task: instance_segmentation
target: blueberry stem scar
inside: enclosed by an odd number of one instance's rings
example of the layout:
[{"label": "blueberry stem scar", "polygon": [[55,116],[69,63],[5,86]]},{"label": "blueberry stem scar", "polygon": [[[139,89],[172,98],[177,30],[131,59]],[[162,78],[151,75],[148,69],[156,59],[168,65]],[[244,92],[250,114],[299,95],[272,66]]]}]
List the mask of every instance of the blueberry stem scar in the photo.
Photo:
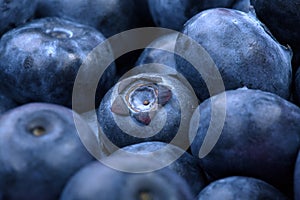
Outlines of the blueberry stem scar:
[{"label": "blueberry stem scar", "polygon": [[140,192],[139,195],[139,200],[152,200],[153,199],[149,192]]},{"label": "blueberry stem scar", "polygon": [[32,128],[30,131],[34,136],[39,137],[45,134],[46,132],[45,128],[41,127],[42,126],[39,126]]}]

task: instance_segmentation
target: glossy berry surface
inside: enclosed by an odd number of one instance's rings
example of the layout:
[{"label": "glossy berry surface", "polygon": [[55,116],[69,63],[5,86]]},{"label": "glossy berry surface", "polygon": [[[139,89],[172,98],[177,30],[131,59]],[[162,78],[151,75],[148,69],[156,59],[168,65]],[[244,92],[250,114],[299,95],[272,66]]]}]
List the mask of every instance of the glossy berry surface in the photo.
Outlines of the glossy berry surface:
[{"label": "glossy berry surface", "polygon": [[[291,57],[292,55],[290,49],[280,45],[270,34],[260,22],[250,14],[231,9],[219,8],[221,9],[212,9],[204,11],[195,16],[186,23],[182,32],[193,39],[207,51],[221,74],[226,90],[235,89],[245,86],[252,89],[259,89],[265,91],[271,92],[287,99],[290,97],[290,86],[292,78]],[[176,57],[177,69],[182,74],[189,80],[195,91],[199,99],[203,100],[209,97],[208,90],[202,76],[193,66],[183,59]],[[189,54],[188,49],[193,49],[192,43],[186,43],[182,36],[179,36],[176,48],[180,52]]]},{"label": "glossy berry surface", "polygon": [[134,0],[109,0],[111,1],[101,0],[86,1],[78,0],[39,0],[37,15],[40,17],[47,17],[51,16],[69,19],[70,20],[93,27],[97,29],[107,37],[109,37],[121,32],[129,29],[134,28],[138,25],[140,19],[137,16],[137,10],[141,8],[135,8]]},{"label": "glossy berry surface", "polygon": [[[162,200],[193,200],[192,196],[186,182],[179,176],[170,169],[166,169],[144,173],[134,173],[123,172],[106,166],[98,162],[94,162],[81,169],[75,176],[73,176],[66,186],[61,196],[62,200],[88,199],[111,200],[117,200],[125,198],[135,200],[153,199]],[[137,169],[145,167],[145,165],[152,166],[156,163],[145,160],[141,160],[133,158],[127,159],[123,159],[117,156],[112,158],[108,157],[113,162],[119,166],[121,166],[125,169]]]},{"label": "glossy berry surface", "polygon": [[194,156],[198,156],[205,137],[208,136],[208,128],[211,122],[212,111],[213,105],[215,110],[214,115],[219,116],[223,108],[226,110],[225,121],[219,138],[216,138],[217,130],[211,132],[209,142],[218,141],[213,148],[206,156],[200,158],[200,163],[204,170],[215,179],[236,175],[249,176],[261,179],[269,183],[282,190],[291,190],[290,186],[293,182],[293,173],[294,165],[300,144],[300,126],[298,122],[300,119],[300,108],[274,94],[257,90],[237,89],[239,90],[227,91],[225,100],[221,94],[210,98],[202,103],[195,112],[193,117],[199,116],[199,120],[193,121],[198,118],[193,118],[191,124],[198,125],[195,137],[191,145],[191,149]]},{"label": "glossy berry surface", "polygon": [[[3,82],[0,87],[0,89],[9,95],[12,99],[21,104],[32,102],[45,102],[58,104],[71,107],[73,85],[79,68],[88,55],[94,48],[106,39],[101,33],[94,29],[80,24],[58,18],[44,18],[32,22],[6,33],[1,39],[0,44],[0,78]],[[107,78],[112,76],[116,73],[113,65],[102,78],[100,81],[101,89],[100,93],[105,94],[107,85]],[[110,54],[111,52],[108,46],[107,52],[98,52],[98,54]],[[95,66],[91,65],[90,68],[96,68],[102,66]]]},{"label": "glossy berry surface", "polygon": [[[137,68],[139,66],[143,67],[142,66],[144,65],[157,63],[158,64],[165,65],[165,67],[167,71],[167,67],[175,69],[176,67],[175,57],[174,53],[171,52],[175,50],[175,47],[176,41],[178,34],[174,33],[175,34],[171,34],[165,35],[155,40],[150,44],[148,46],[142,53],[139,57],[136,63]],[[151,65],[147,66],[144,67],[151,67]],[[162,50],[166,49],[170,51]]]},{"label": "glossy berry surface", "polygon": [[183,1],[179,0],[148,0],[149,8],[156,26],[161,27],[168,28],[176,30],[181,31],[185,22],[195,15],[204,10],[215,8],[235,8],[247,12],[249,9],[250,4],[249,0],[187,0]]},{"label": "glossy berry surface", "polygon": [[280,199],[300,200],[300,87],[299,0],[77,0],[0,0],[0,200],[76,200],[197,200],[214,200]]},{"label": "glossy berry surface", "polygon": [[247,177],[236,176],[234,177],[230,177],[218,180],[212,183],[202,190],[198,198],[200,200],[217,200],[215,199],[232,200],[234,199],[239,200],[259,200],[263,199],[284,200],[289,199],[286,197],[278,190],[271,185],[261,180]]},{"label": "glossy berry surface", "polygon": [[292,47],[294,53],[293,56],[293,65],[294,69],[298,68],[300,64],[299,53],[300,55],[300,33],[299,29],[300,23],[300,12],[299,14],[300,6],[300,1],[296,0],[286,1],[276,0],[269,2],[261,0],[251,0],[251,3],[255,9],[256,14],[258,18],[269,28],[273,35],[277,38],[280,43],[284,45],[288,45]]},{"label": "glossy berry surface", "polygon": [[300,1],[296,0],[286,1],[276,0],[268,2],[263,0],[251,0],[251,3],[255,9],[257,16],[270,30],[273,34],[281,43],[285,45],[289,45],[300,50],[300,34],[299,30],[300,22],[299,20],[300,16],[299,9],[300,11]]},{"label": "glossy berry surface", "polygon": [[4,113],[9,110],[18,106],[18,104],[10,98],[8,97],[6,96],[8,95],[2,94],[0,92],[0,115]]},{"label": "glossy berry surface", "polygon": [[204,173],[199,164],[197,159],[178,147],[173,145],[161,142],[157,142],[146,142],[127,146],[115,152],[115,154],[122,154],[122,150],[131,153],[134,157],[135,153],[144,158],[152,159],[156,162],[161,162],[165,166],[170,169],[174,171],[179,175],[184,178],[189,185],[195,197],[206,185],[206,178]]},{"label": "glossy berry surface", "polygon": [[34,16],[35,8],[36,10],[37,2],[39,0],[0,0],[0,38],[7,31],[20,25],[25,23],[27,21]]},{"label": "glossy berry surface", "polygon": [[33,103],[18,107],[8,112],[0,118],[0,189],[3,193],[3,199],[57,199],[69,178],[78,170],[86,164],[93,161],[93,157],[86,150],[77,134],[77,130],[74,123],[74,116],[77,120],[78,124],[86,130],[86,135],[91,132],[87,124],[76,114],[69,109],[57,105],[41,103]]}]

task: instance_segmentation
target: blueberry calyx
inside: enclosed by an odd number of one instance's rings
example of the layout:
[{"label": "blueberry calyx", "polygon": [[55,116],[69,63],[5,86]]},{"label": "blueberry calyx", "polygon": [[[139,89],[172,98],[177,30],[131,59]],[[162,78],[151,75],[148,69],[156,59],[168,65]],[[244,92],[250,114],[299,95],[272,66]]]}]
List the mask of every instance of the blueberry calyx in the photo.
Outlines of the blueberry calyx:
[{"label": "blueberry calyx", "polygon": [[156,88],[151,85],[141,85],[136,88],[133,88],[133,91],[130,91],[126,96],[126,100],[128,104],[132,111],[137,112],[142,112],[157,109],[154,107],[158,105],[158,92],[157,88]]},{"label": "blueberry calyx", "polygon": [[119,94],[115,100],[112,105],[111,110],[113,113],[123,116],[129,116],[130,112],[129,114],[129,109],[128,109],[126,104],[121,96]]},{"label": "blueberry calyx", "polygon": [[[117,115],[126,116],[130,116],[134,118],[137,122],[143,125],[148,125],[150,124],[158,109],[163,106],[171,99],[172,95],[171,89],[166,86],[155,83],[136,83],[131,86],[124,94],[124,98],[120,95],[116,98],[112,104],[111,111]],[[122,84],[122,86],[122,92],[124,89]]]},{"label": "blueberry calyx", "polygon": [[172,92],[171,91],[168,87],[160,85],[158,85],[158,104],[162,106],[163,106],[170,100],[172,96]]},{"label": "blueberry calyx", "polygon": [[163,106],[169,101],[172,96],[172,93],[170,89],[165,86],[160,85],[153,83],[145,85],[137,85],[137,87],[133,87],[133,90],[130,90],[128,94],[126,96],[126,100],[128,105],[130,109],[131,116],[138,122],[144,125],[148,125],[151,123],[152,119],[155,115],[159,107]]},{"label": "blueberry calyx", "polygon": [[37,137],[44,136],[42,135],[46,134],[46,131],[44,127],[40,126],[36,126],[34,127],[29,130],[31,134]]}]

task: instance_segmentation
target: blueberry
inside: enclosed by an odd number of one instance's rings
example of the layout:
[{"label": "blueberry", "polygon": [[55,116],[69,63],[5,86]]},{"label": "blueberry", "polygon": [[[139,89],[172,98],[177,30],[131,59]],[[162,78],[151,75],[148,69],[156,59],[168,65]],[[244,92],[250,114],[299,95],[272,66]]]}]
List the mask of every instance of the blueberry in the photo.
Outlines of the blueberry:
[{"label": "blueberry", "polygon": [[0,115],[9,110],[18,106],[18,104],[10,98],[6,96],[8,95],[2,94],[0,92]]},{"label": "blueberry", "polygon": [[[131,76],[120,81],[107,93],[103,99],[97,112],[98,121],[101,129],[100,137],[107,137],[112,143],[118,147],[122,147],[137,143],[149,141],[159,141],[168,143],[172,142],[176,145],[186,149],[188,145],[188,131],[189,120],[195,108],[198,104],[198,101],[191,90],[179,79],[171,76],[152,73],[143,73]],[[109,150],[112,146],[108,142],[104,142]]]},{"label": "blueberry", "polygon": [[271,185],[265,182],[258,179],[247,177],[236,176],[234,177],[230,177],[218,180],[212,183],[205,188],[199,195],[199,200],[214,200],[218,199],[229,200],[260,200],[264,199],[281,200],[287,200],[287,198],[279,191]]},{"label": "blueberry", "polygon": [[[123,75],[129,71],[134,67],[136,62],[140,55],[143,51],[142,49],[138,49],[138,50],[131,51],[122,55],[116,59],[115,58],[116,70],[118,79],[123,76]],[[117,50],[120,47],[116,46]]]},{"label": "blueberry", "polygon": [[[157,200],[189,200],[193,199],[186,182],[179,176],[170,169],[165,169],[152,172],[142,173],[135,173],[123,172],[106,166],[98,162],[94,162],[86,166],[73,176],[65,187],[60,199],[65,200],[87,199],[92,200],[96,199],[101,200],[117,200],[121,199],[140,200],[154,199]],[[128,169],[138,169],[149,165],[153,166],[155,163],[144,160],[137,159],[133,157],[130,159],[122,159],[122,157],[117,157],[117,159],[113,157],[115,163],[119,166]]]},{"label": "blueberry", "polygon": [[250,0],[184,0],[186,1],[178,0],[148,0],[149,7],[154,21],[156,26],[168,28],[176,30],[181,30],[185,22],[195,15],[201,11],[212,8],[223,7],[240,9],[244,11],[248,11],[247,5]]},{"label": "blueberry", "polygon": [[117,34],[121,32],[129,29],[134,28],[139,25],[139,18],[137,15],[137,10],[133,0],[109,0],[111,1],[101,0],[86,1],[78,0],[39,0],[37,11],[37,15],[40,17],[48,17],[50,16],[61,17],[81,23],[96,28],[107,37]]},{"label": "blueberry", "polygon": [[294,180],[294,188],[295,196],[295,200],[300,200],[300,152],[299,150],[298,156],[295,167]]},{"label": "blueberry", "polygon": [[186,21],[200,10],[200,6],[198,1],[196,0],[181,1],[179,0],[157,0],[155,1],[151,0],[147,0],[148,2],[151,14],[156,26],[161,27],[168,28],[176,30],[181,30],[182,27],[185,22]]},{"label": "blueberry", "polygon": [[0,0],[0,38],[7,31],[20,25],[24,23],[32,17],[33,17],[37,4],[37,0]]},{"label": "blueberry", "polygon": [[[215,179],[237,175],[254,177],[265,181],[277,187],[288,194],[290,194],[291,187],[293,180],[293,173],[294,165],[300,144],[300,126],[299,122],[300,118],[300,108],[274,94],[257,90],[245,89],[237,89],[239,90],[227,91],[225,100],[221,94],[214,96],[200,104],[193,116],[191,124],[198,127],[196,131],[194,140],[191,145],[192,154],[199,157],[202,168]],[[224,125],[219,138],[217,138],[218,133],[212,128],[210,134],[207,134],[208,128],[212,122],[212,108],[214,108],[215,121],[220,119],[215,117],[220,115],[222,109],[226,109],[226,113]],[[202,153],[213,141],[218,141],[211,151],[204,154]],[[197,116],[200,117],[198,122]],[[195,134],[191,131],[190,134]],[[207,138],[204,143],[204,138]],[[202,144],[201,151],[199,151]]]},{"label": "blueberry", "polygon": [[75,118],[79,127],[86,130],[87,136],[92,134],[87,124],[75,113],[68,109],[58,105],[42,103],[31,103],[13,109],[1,116],[0,125],[0,191],[2,191],[4,199],[57,199],[68,179],[78,170],[87,163],[93,161],[93,157],[91,156],[83,145],[77,134],[77,130],[74,123]]},{"label": "blueberry", "polygon": [[250,0],[236,0],[232,7],[234,9],[235,9],[245,12],[250,12],[251,8],[251,5]]},{"label": "blueberry", "polygon": [[[173,52],[174,52],[177,35],[176,33],[170,33],[157,38],[147,45],[148,46],[135,57],[132,57],[132,59],[135,59],[133,63],[126,68],[124,68],[124,64],[122,65],[121,65],[123,73],[122,76],[126,72],[132,69],[132,66],[139,67],[139,66],[143,66],[147,68],[152,68],[153,63],[154,64],[158,64],[165,65],[165,67],[162,66],[160,70],[156,71],[158,73],[163,73],[161,74],[170,73],[174,73],[175,65],[176,65],[174,56],[175,56]],[[163,50],[161,49],[167,49],[170,51]]]},{"label": "blueberry", "polygon": [[293,58],[292,63],[294,71],[298,71],[297,70],[300,66],[300,47],[299,49],[295,49],[293,52]]},{"label": "blueberry", "polygon": [[202,5],[201,7],[201,11],[214,8],[231,8],[239,10],[246,12],[250,11],[249,10],[250,4],[250,0],[214,0],[201,0],[201,3],[198,3]]},{"label": "blueberry", "polygon": [[255,9],[258,18],[269,28],[272,33],[282,44],[287,45],[287,44],[298,49],[300,48],[300,31],[299,33],[300,19],[299,21],[300,15],[299,11],[300,9],[300,1],[298,0],[283,1],[279,0],[275,0],[270,2],[262,0],[251,0],[251,3]]},{"label": "blueberry", "polygon": [[300,23],[300,19],[299,21],[300,15],[299,11],[300,9],[300,1],[298,0],[284,1],[276,0],[269,2],[261,0],[251,0],[251,3],[255,9],[258,18],[269,28],[272,33],[278,40],[282,44],[291,46],[294,52],[298,52],[293,55],[293,66],[295,70],[300,65],[299,56],[295,56],[300,50],[300,33],[299,29]]},{"label": "blueberry", "polygon": [[161,48],[167,49],[174,52],[177,36],[176,32],[172,34],[165,35],[163,36],[158,38],[148,45],[142,53],[138,59],[138,60],[135,65],[137,66],[141,66],[147,64],[156,63],[161,64],[174,69],[176,68],[175,56],[174,53],[173,53],[160,49]]},{"label": "blueberry", "polygon": [[[250,14],[231,9],[220,8],[216,9],[211,9],[200,13],[187,22],[182,32],[192,38],[207,51],[215,63],[222,77],[226,90],[235,89],[245,86],[252,89],[258,89],[276,94],[284,98],[288,99],[290,95],[290,86],[292,77],[291,60],[291,51],[278,43],[270,34],[260,22]],[[194,89],[199,99],[202,101],[208,98],[209,94],[204,79],[194,67],[182,58],[176,57],[176,62],[177,70],[185,76],[190,82]],[[179,35],[175,48],[184,55],[189,54],[193,51],[192,43],[186,42],[183,36]]]},{"label": "blueberry", "polygon": [[152,159],[157,162],[162,162],[162,164],[175,171],[179,175],[183,177],[189,185],[195,197],[206,185],[205,175],[199,164],[197,159],[178,147],[174,146],[175,145],[168,144],[161,142],[145,142],[137,144],[127,146],[115,152],[115,154],[122,153],[123,151],[131,153],[134,155],[137,154],[142,157],[149,158],[147,159]]},{"label": "blueberry", "polygon": [[[3,80],[0,90],[10,95],[12,99],[21,104],[32,102],[45,102],[58,104],[71,107],[73,84],[79,68],[88,55],[95,47],[103,42],[105,38],[101,33],[94,29],[80,24],[57,18],[43,18],[32,22],[8,32],[1,38],[0,45],[0,79]],[[101,90],[98,90],[97,97],[101,98],[111,85],[115,74],[115,66],[112,64],[100,81]],[[105,55],[112,55],[111,48],[107,47],[106,51],[96,52],[93,53],[98,55],[99,59],[95,66],[91,64],[87,67],[96,70],[101,67],[101,58]],[[89,83],[82,83],[84,87],[89,88]]]}]

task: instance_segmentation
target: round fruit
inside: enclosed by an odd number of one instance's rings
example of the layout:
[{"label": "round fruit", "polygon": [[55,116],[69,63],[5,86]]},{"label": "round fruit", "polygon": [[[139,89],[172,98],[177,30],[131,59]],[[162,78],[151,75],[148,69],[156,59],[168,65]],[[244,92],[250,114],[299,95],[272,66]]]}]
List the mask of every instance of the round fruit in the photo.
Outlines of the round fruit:
[{"label": "round fruit", "polygon": [[[75,78],[78,70],[89,54],[95,47],[103,42],[105,38],[101,33],[92,28],[72,22],[57,18],[46,18],[37,20],[6,33],[1,39],[0,44],[0,79],[3,80],[0,86],[0,90],[10,95],[9,97],[22,104],[30,102],[45,102],[58,104],[71,107],[72,99],[72,92]],[[99,82],[102,90],[98,90],[97,96],[101,98],[112,84],[112,81],[108,82],[108,78],[113,81],[115,69],[113,64],[106,72]],[[95,52],[98,56],[100,61],[96,65],[90,65],[87,67],[96,70],[101,67],[101,58],[112,55],[110,48],[106,47],[105,52]],[[88,81],[81,86],[88,88],[89,85]]]},{"label": "round fruit", "polygon": [[21,106],[11,110],[2,116],[0,122],[0,188],[4,199],[43,199],[48,200],[57,199],[68,179],[83,166],[93,160],[93,158],[82,144],[77,132],[74,122],[76,119],[78,126],[85,130],[87,135],[92,135],[91,131],[86,123],[76,114],[69,109],[57,105],[41,103],[33,103]]},{"label": "round fruit", "polygon": [[[226,99],[223,98],[223,94],[216,95],[203,102],[194,113],[191,123],[192,130],[191,135],[196,134],[195,138],[191,145],[192,155],[200,157],[200,163],[203,169],[214,179],[237,175],[254,177],[265,181],[284,191],[290,190],[293,182],[293,173],[294,165],[300,145],[300,108],[276,95],[258,90],[239,89],[225,92]],[[223,128],[220,133],[212,127],[208,135],[208,129],[213,120],[219,120],[218,116],[223,109],[227,109]],[[217,142],[211,151],[207,152],[207,144],[212,144]]]},{"label": "round fruit", "polygon": [[113,145],[110,145],[108,141],[104,143],[108,149],[113,149],[114,144],[119,148],[132,144],[149,141],[159,141],[174,144],[184,149],[188,149],[188,133],[189,121],[194,110],[199,103],[193,92],[177,77],[152,73],[142,73],[140,74],[131,76],[120,81],[107,93],[103,99],[97,112],[98,121],[101,129],[101,133],[100,137],[105,136]]},{"label": "round fruit", "polygon": [[24,23],[32,17],[33,17],[37,4],[37,0],[0,0],[0,38],[7,31],[20,25]]},{"label": "round fruit", "polygon": [[[270,34],[260,22],[251,15],[246,13],[231,9],[219,8],[221,9],[212,9],[201,12],[186,23],[182,32],[193,39],[209,53],[220,73],[223,79],[226,90],[235,89],[245,86],[252,89],[259,89],[265,91],[271,92],[287,99],[290,97],[290,87],[292,76],[291,57],[291,53],[290,49],[281,46]],[[177,70],[185,76],[190,82],[194,89],[199,99],[203,101],[209,97],[208,90],[204,81],[205,79],[194,67],[182,58],[176,56]],[[190,54],[194,51],[193,43],[187,42],[183,36],[179,35],[175,49],[183,55]]]},{"label": "round fruit", "polygon": [[282,44],[287,45],[294,47],[300,48],[300,34],[299,30],[300,22],[300,12],[299,14],[300,6],[300,0],[292,0],[288,1],[276,0],[271,1],[257,0],[251,0],[251,3],[255,9],[258,18],[269,28],[272,33]]},{"label": "round fruit", "polygon": [[250,6],[249,0],[184,0],[186,1],[178,0],[148,0],[149,8],[156,26],[168,28],[180,31],[182,29],[185,22],[195,15],[201,11],[212,8],[223,7],[240,9],[243,11],[248,11]]},{"label": "round fruit", "polygon": [[259,19],[269,28],[272,33],[278,40],[282,44],[291,46],[294,52],[293,57],[293,66],[296,70],[300,64],[299,57],[300,55],[296,56],[300,50],[300,33],[299,29],[300,23],[300,12],[299,14],[300,6],[300,0],[292,0],[288,1],[276,0],[269,2],[262,0],[251,0],[251,3],[255,9],[256,14]]},{"label": "round fruit", "polygon": [[[174,53],[175,45],[178,34],[174,33],[173,34],[169,34],[158,38],[148,45],[147,47],[142,53],[138,59],[139,60],[135,63],[137,67],[142,66],[147,64],[159,64],[167,66],[165,68],[169,67],[175,69],[176,67],[175,57]],[[170,50],[170,52],[165,50],[162,49],[166,49]],[[151,67],[151,65],[150,66],[147,67]]]},{"label": "round fruit", "polygon": [[0,93],[0,115],[9,110],[18,106],[18,104],[10,98],[6,97],[8,96]]},{"label": "round fruit", "polygon": [[37,11],[37,15],[40,17],[58,17],[67,19],[96,28],[107,37],[117,34],[121,32],[129,29],[134,28],[138,25],[140,19],[137,15],[137,9],[140,9],[135,7],[134,0],[95,0],[91,1],[73,0],[39,0]]},{"label": "round fruit", "polygon": [[166,167],[171,169],[175,171],[179,175],[184,178],[189,185],[195,197],[206,185],[205,175],[203,171],[199,165],[198,159],[197,159],[178,147],[174,146],[175,145],[168,144],[161,142],[146,142],[137,144],[127,146],[119,150],[111,155],[119,154],[124,155],[124,157],[131,155],[133,156],[137,155],[150,160],[151,158],[155,162],[161,163],[162,167]]},{"label": "round fruit", "polygon": [[281,200],[287,200],[287,198],[279,191],[275,188],[269,184],[261,180],[248,177],[230,177],[228,178],[221,179],[212,183],[202,190],[199,196],[198,200],[215,200],[219,199],[226,200],[260,200],[264,199]]},{"label": "round fruit", "polygon": [[[186,182],[179,176],[170,169],[165,169],[153,172],[143,173],[134,173],[122,172],[108,167],[97,162],[94,162],[81,169],[76,175],[72,177],[66,186],[61,196],[61,200],[89,199],[110,200],[128,199],[133,200],[155,199],[156,200],[193,200],[192,196]],[[145,167],[147,165],[153,166],[155,163],[133,158],[126,160],[121,157],[113,158],[113,162],[119,166],[129,169],[136,169]],[[107,159],[112,159],[108,157]]]}]

